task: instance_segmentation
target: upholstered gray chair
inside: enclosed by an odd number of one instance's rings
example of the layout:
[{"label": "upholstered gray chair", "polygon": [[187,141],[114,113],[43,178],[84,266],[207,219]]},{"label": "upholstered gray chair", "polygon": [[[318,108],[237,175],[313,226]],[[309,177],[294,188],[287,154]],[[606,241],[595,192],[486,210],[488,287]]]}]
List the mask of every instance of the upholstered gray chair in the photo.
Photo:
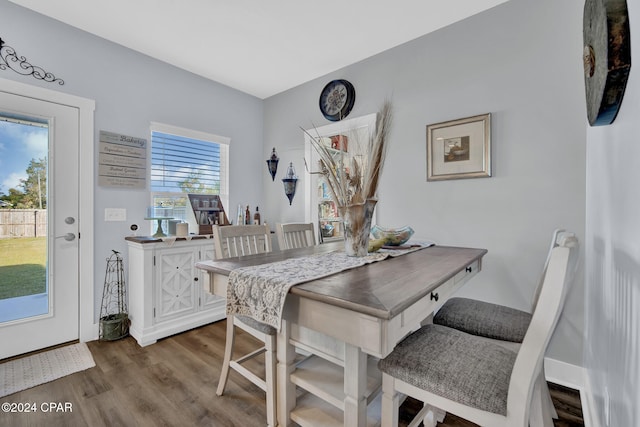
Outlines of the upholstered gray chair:
[{"label": "upholstered gray chair", "polygon": [[[276,427],[276,329],[246,316],[227,315],[226,337],[224,359],[216,394],[220,397],[224,392],[230,368],[234,370],[262,389],[266,394],[267,426]],[[216,259],[228,258],[234,256],[244,256],[272,251],[270,231],[267,225],[223,226],[215,225],[212,231],[214,240],[215,254]],[[238,327],[263,342],[263,346],[246,355],[233,359],[235,335],[235,327]],[[259,377],[241,364],[261,353],[265,353],[265,379]]]},{"label": "upholstered gray chair", "polygon": [[[553,248],[559,246],[561,240],[572,233],[567,233],[562,229],[556,229],[553,233],[549,248],[540,279],[537,285],[529,312],[524,311],[501,305],[467,298],[451,298],[439,309],[433,319],[433,323],[494,340],[498,344],[516,351],[522,342],[531,320],[532,314],[535,309],[546,271]],[[550,419],[557,418],[557,413],[553,405],[544,373],[543,368],[539,377],[542,411],[542,416],[547,419],[547,424],[551,423]]]},{"label": "upholstered gray chair", "polygon": [[418,415],[426,427],[433,427],[444,418],[444,413],[450,412],[482,426],[501,427],[519,427],[547,425],[548,421],[541,413],[543,409],[539,398],[541,385],[539,381],[545,351],[562,309],[575,270],[578,248],[577,240],[573,234],[566,234],[551,251],[545,271],[536,305],[519,349],[514,351],[489,339],[437,324],[426,325],[399,343],[391,354],[378,363],[383,375],[382,426],[397,426],[399,399],[402,394],[411,396],[426,403]]},{"label": "upholstered gray chair", "polygon": [[553,234],[550,246],[540,279],[534,293],[530,313],[509,307],[487,302],[466,298],[451,298],[438,310],[433,319],[433,323],[457,329],[472,334],[494,339],[512,342],[521,343],[531,320],[531,313],[534,311],[552,250],[559,245],[559,241],[566,233],[561,229],[556,229]]}]

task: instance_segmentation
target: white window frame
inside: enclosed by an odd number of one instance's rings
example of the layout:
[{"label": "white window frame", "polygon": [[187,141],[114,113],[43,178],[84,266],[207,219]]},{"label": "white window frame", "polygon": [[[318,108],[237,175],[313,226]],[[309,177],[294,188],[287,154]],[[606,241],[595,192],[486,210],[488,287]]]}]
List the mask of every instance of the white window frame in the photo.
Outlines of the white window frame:
[{"label": "white window frame", "polygon": [[[228,210],[229,202],[229,147],[231,142],[230,138],[206,132],[155,122],[151,122],[149,135],[151,136],[153,132],[157,132],[195,139],[220,144],[220,192],[219,196],[225,209]],[[151,206],[156,196],[167,197],[177,194],[184,194],[175,192],[155,192],[151,190],[151,178],[149,177],[150,199]],[[149,174],[150,176],[152,157],[149,156]]]}]

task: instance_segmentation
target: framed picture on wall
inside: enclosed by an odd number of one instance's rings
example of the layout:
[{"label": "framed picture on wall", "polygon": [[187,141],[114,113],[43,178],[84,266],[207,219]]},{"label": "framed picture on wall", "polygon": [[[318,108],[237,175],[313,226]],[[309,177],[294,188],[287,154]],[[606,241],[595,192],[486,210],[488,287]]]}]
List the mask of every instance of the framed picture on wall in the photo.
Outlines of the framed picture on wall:
[{"label": "framed picture on wall", "polygon": [[427,130],[427,181],[487,177],[491,176],[491,113],[466,118],[428,125]]}]

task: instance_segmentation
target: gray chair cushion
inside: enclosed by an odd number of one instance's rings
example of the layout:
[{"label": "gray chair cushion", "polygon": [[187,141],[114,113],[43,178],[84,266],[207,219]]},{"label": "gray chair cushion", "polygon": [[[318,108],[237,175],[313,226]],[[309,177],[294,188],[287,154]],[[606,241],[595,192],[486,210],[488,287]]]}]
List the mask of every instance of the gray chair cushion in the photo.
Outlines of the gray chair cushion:
[{"label": "gray chair cushion", "polygon": [[522,343],[531,320],[531,314],[523,311],[508,307],[476,300],[464,298],[450,298],[434,316],[433,323],[460,330],[475,335],[501,340]]},{"label": "gray chair cushion", "polygon": [[258,321],[248,316],[236,315],[237,319],[248,326],[261,332],[268,335],[274,335],[277,333],[276,329],[271,326]]},{"label": "gray chair cushion", "polygon": [[391,354],[378,363],[381,371],[405,382],[427,391],[472,407],[498,414],[506,415],[508,387],[513,367],[516,357],[516,353],[479,337],[439,325],[426,325],[400,342]]}]

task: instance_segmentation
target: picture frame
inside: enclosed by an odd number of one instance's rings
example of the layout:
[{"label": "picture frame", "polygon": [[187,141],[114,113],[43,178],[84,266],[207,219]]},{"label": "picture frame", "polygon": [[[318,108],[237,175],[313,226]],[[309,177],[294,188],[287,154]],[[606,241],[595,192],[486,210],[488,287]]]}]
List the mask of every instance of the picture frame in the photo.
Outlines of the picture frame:
[{"label": "picture frame", "polygon": [[491,173],[491,113],[439,123],[427,125],[427,181],[490,177]]}]

